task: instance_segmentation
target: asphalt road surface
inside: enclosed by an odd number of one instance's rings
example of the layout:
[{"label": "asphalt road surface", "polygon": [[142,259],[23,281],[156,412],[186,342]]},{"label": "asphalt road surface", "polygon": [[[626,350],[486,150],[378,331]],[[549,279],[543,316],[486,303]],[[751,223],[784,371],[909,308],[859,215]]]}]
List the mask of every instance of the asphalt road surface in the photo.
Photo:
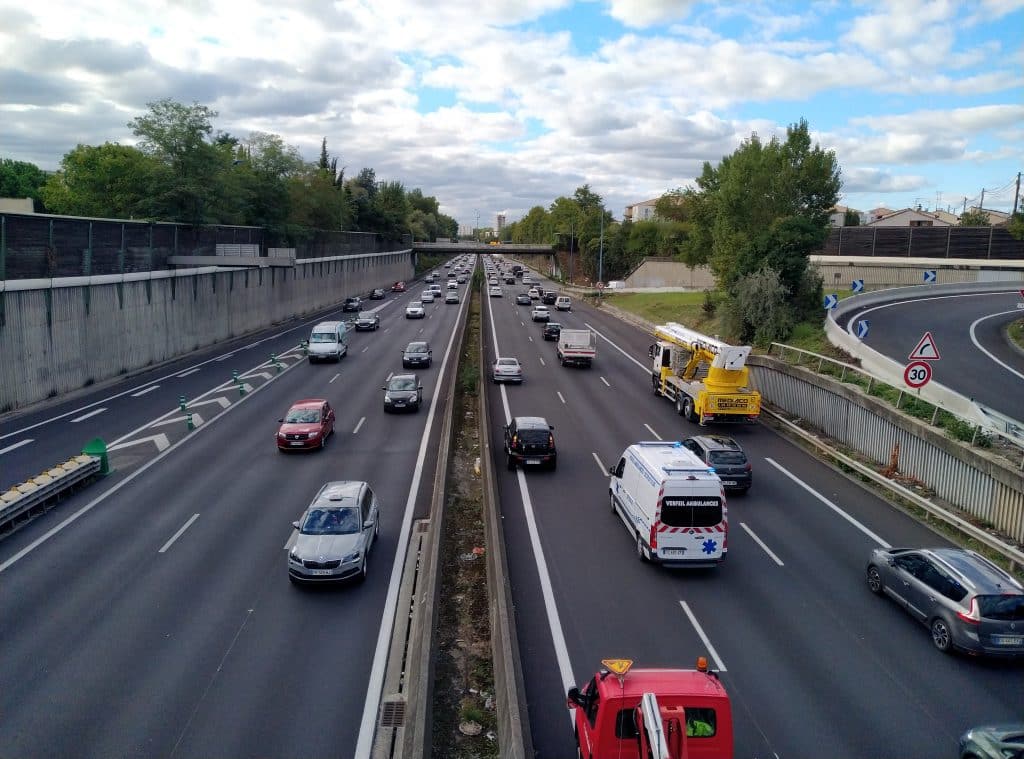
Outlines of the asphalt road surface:
[{"label": "asphalt road surface", "polygon": [[[590,326],[600,334],[597,359],[590,370],[558,366],[554,342],[543,342],[526,306],[515,306],[513,295],[526,287],[504,286],[504,297],[488,298],[484,331],[488,357],[515,355],[524,366],[524,384],[488,388],[493,446],[532,735],[538,758],[553,759],[576,755],[572,727],[564,696],[568,686],[584,684],[606,658],[629,657],[639,666],[693,667],[697,656],[706,655],[720,671],[733,701],[737,757],[892,757],[929,759],[955,755],[957,737],[971,725],[1020,719],[1022,665],[944,655],[933,648],[928,631],[891,602],[871,595],[865,584],[865,566],[870,550],[880,544],[920,546],[946,542],[762,425],[726,429],[743,445],[755,468],[751,493],[729,498],[728,560],[714,570],[673,571],[640,562],[622,521],[610,512],[607,469],[629,444],[642,440],[683,438],[701,429],[675,414],[671,403],[652,394],[647,360],[648,335],[579,302],[551,318],[570,328]],[[540,415],[554,426],[559,458],[556,472],[507,472],[502,454],[502,424],[516,415]]]},{"label": "asphalt road surface", "polygon": [[[441,413],[430,410],[457,319],[465,314],[465,305],[428,304],[426,320],[406,320],[403,307],[421,293],[418,285],[407,294],[366,305],[380,308],[381,330],[351,335],[348,357],[336,364],[309,364],[291,350],[322,315],[129,381],[6,421],[4,445],[31,438],[31,442],[0,455],[5,474],[38,471],[96,435],[110,439],[167,428],[173,443],[162,450],[146,440],[111,455],[123,467],[0,541],[0,756],[351,757],[377,711],[379,635],[386,641],[392,617],[387,606],[398,551],[412,518],[426,515],[434,468]],[[336,479],[366,480],[376,491],[382,504],[380,537],[370,556],[368,581],[335,589],[292,587],[287,578],[285,546],[292,537],[292,525],[323,482]],[[326,397],[337,410],[336,433],[321,452],[279,454],[275,447],[276,424],[293,400]],[[419,371],[425,387],[424,406],[418,414],[384,414],[381,387],[389,373],[401,371],[401,350],[413,339],[429,339],[435,352],[433,367]],[[176,410],[178,394],[207,398],[204,423],[187,435],[180,422],[157,429],[146,424]],[[247,374],[272,351],[285,356],[283,370],[253,373],[253,390],[241,401],[219,402],[233,369]],[[106,410],[76,422],[78,418],[101,407]],[[454,350],[445,369],[453,371]]]}]

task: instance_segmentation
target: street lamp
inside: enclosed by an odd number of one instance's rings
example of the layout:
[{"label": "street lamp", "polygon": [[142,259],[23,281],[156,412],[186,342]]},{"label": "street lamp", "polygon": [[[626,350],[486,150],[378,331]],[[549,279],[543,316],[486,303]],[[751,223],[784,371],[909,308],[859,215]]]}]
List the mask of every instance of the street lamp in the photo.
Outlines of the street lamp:
[{"label": "street lamp", "polygon": [[604,212],[602,208],[600,218],[601,224],[600,228],[599,259],[598,282],[603,282],[603,236]]}]

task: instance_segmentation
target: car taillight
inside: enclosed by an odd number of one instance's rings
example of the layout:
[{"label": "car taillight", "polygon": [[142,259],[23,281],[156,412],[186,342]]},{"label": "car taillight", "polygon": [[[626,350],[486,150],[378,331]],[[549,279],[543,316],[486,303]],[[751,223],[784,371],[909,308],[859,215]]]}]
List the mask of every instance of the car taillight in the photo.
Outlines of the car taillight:
[{"label": "car taillight", "polygon": [[957,611],[957,617],[962,621],[969,624],[980,625],[980,614],[977,603],[977,597],[972,597],[971,599],[969,611],[965,613],[961,611]]},{"label": "car taillight", "polygon": [[745,471],[749,472],[752,471],[752,466],[748,461],[745,465]]},{"label": "car taillight", "polygon": [[658,546],[657,537],[657,530],[655,525],[652,525],[650,529],[649,542],[650,547],[652,551],[656,551]]},{"label": "car taillight", "polygon": [[554,442],[553,435],[549,434],[548,446],[550,450],[554,448]]},{"label": "car taillight", "polygon": [[514,435],[512,439],[511,446],[514,449],[518,447],[518,436]]}]

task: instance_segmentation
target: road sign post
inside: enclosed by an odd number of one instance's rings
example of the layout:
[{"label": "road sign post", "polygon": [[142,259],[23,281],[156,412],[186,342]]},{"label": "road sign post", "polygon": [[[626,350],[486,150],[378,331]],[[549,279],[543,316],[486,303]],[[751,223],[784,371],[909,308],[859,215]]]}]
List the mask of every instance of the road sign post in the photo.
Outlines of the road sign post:
[{"label": "road sign post", "polygon": [[863,292],[864,288],[864,283],[863,279],[854,279],[851,284],[851,291],[854,293],[859,293]]},{"label": "road sign post", "polygon": [[824,310],[831,310],[836,308],[838,304],[838,297],[835,293],[824,296]]},{"label": "road sign post", "polygon": [[918,389],[928,384],[932,377],[932,370],[931,365],[924,361],[913,361],[905,366],[904,375],[904,382],[911,388]]},{"label": "road sign post", "polygon": [[936,283],[936,270],[925,270],[923,273],[923,282],[927,284],[931,284]]},{"label": "road sign post", "polygon": [[857,337],[862,340],[866,338],[869,330],[870,324],[869,320],[865,319],[862,319],[857,322]]}]

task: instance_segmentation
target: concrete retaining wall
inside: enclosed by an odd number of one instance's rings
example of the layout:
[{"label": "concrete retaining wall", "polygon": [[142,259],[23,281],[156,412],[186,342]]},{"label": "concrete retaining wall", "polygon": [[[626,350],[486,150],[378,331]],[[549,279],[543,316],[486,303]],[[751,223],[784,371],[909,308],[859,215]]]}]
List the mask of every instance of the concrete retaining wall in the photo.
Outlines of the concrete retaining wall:
[{"label": "concrete retaining wall", "polygon": [[0,413],[161,363],[224,340],[248,334],[286,320],[336,305],[346,297],[413,277],[412,255],[407,250],[354,256],[302,260],[294,268],[226,270],[213,267],[199,269],[46,280],[8,280],[0,283]]},{"label": "concrete retaining wall", "polygon": [[626,278],[626,288],[646,288],[669,287],[691,288],[696,290],[715,289],[714,277],[707,266],[691,267],[679,262],[649,259],[644,262]]}]

